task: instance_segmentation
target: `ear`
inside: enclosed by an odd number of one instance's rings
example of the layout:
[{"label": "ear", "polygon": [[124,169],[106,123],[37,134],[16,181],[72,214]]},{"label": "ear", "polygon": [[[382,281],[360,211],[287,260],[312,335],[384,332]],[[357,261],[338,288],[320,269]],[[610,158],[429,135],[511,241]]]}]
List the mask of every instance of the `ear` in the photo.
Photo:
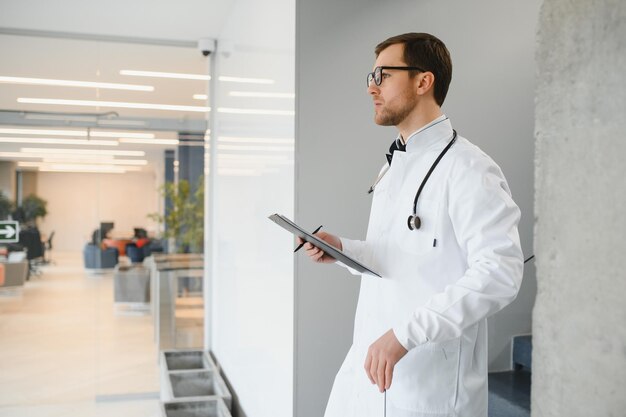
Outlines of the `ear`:
[{"label": "ear", "polygon": [[415,83],[416,93],[419,95],[425,95],[429,93],[434,95],[434,89],[435,77],[432,72],[428,71],[429,72],[420,73],[415,76]]}]

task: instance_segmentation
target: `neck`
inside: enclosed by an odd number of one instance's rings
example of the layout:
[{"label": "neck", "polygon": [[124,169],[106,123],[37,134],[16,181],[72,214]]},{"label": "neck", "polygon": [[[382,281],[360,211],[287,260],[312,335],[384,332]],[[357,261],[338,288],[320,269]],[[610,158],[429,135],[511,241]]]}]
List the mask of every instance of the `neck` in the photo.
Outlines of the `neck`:
[{"label": "neck", "polygon": [[403,142],[414,132],[442,115],[441,108],[434,103],[427,104],[422,102],[417,104],[413,110],[401,123],[396,126],[401,136]]}]

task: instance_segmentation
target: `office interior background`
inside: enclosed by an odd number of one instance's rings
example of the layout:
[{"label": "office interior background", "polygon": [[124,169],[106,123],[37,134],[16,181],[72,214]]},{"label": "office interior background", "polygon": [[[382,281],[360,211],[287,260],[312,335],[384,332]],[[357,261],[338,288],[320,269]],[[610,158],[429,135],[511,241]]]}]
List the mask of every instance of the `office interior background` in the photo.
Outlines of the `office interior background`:
[{"label": "office interior background", "polygon": [[[415,1],[248,0],[97,2],[68,0],[60,3],[0,0],[0,191],[18,206],[32,194],[46,201],[47,214],[33,221],[46,250],[39,259],[27,261],[29,279],[0,293],[0,416],[61,415],[162,415],[163,363],[159,363],[159,349],[191,348],[209,351],[232,397],[230,414],[249,417],[322,415],[334,377],[350,345],[359,280],[340,268],[312,264],[301,254],[293,256],[293,238],[266,218],[278,211],[312,230],[319,225],[344,237],[364,238],[369,212],[368,188],[382,164],[395,130],[374,125],[364,79],[374,60],[373,46],[389,36],[410,31],[431,32],[447,43],[454,65],[453,81],[443,109],[459,133],[486,151],[502,168],[522,215],[519,232],[525,257],[536,255],[525,267],[523,284],[516,301],[489,319],[489,365],[491,373],[511,375],[519,367],[533,383],[518,393],[523,405],[490,392],[491,415],[624,415],[626,316],[622,249],[624,231],[623,140],[626,93],[624,89],[626,7],[619,1]],[[120,304],[115,280],[138,261],[130,256],[148,238],[145,269],[156,270],[158,260],[168,252],[196,252],[190,274],[156,289],[153,273],[148,308]],[[173,202],[162,194],[165,185],[188,181],[202,209],[202,238],[185,245],[185,228],[173,234],[157,216],[173,212]],[[532,362],[515,362],[513,337],[532,335]],[[106,251],[118,253],[113,265],[102,265]],[[169,328],[161,322],[164,310],[171,312]],[[58,80],[103,83],[76,86]],[[86,254],[95,249],[98,260],[94,266]],[[12,265],[6,256],[5,283]]]}]

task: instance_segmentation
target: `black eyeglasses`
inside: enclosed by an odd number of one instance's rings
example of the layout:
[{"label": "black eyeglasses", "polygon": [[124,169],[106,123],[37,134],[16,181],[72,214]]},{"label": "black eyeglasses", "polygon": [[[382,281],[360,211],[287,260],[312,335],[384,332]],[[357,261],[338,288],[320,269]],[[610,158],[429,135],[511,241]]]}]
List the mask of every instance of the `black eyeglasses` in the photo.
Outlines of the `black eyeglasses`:
[{"label": "black eyeglasses", "polygon": [[383,80],[382,75],[382,71],[386,69],[403,70],[413,70],[421,72],[426,72],[421,68],[417,67],[405,66],[379,66],[374,69],[374,71],[367,74],[367,86],[368,88],[373,80],[377,86],[380,86]]}]

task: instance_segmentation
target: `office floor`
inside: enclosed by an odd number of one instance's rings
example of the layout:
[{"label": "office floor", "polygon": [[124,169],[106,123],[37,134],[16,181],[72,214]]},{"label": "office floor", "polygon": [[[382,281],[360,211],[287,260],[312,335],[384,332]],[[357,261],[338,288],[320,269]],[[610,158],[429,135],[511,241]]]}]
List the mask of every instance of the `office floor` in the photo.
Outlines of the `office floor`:
[{"label": "office floor", "polygon": [[159,415],[158,397],[159,385],[157,357],[150,315],[114,315],[112,274],[88,275],[83,268],[81,253],[51,253],[56,264],[42,268],[43,273],[27,282],[21,294],[0,294],[0,417],[67,417],[116,416],[150,417]]}]

